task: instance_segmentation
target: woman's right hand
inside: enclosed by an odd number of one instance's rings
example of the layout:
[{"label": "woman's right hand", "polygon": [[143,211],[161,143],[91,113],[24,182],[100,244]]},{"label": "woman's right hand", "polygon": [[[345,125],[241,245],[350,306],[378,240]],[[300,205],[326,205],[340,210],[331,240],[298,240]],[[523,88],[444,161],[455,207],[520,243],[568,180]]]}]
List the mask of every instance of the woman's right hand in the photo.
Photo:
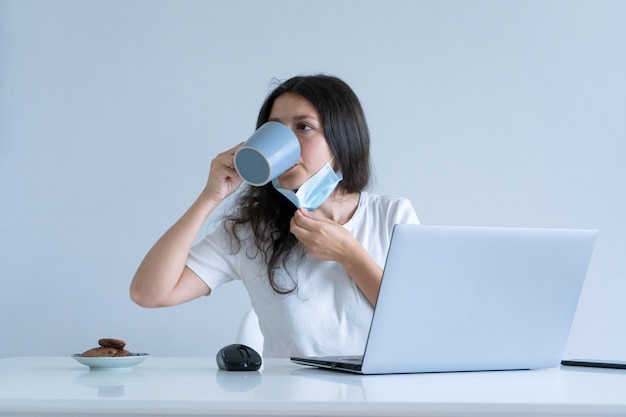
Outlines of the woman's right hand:
[{"label": "woman's right hand", "polygon": [[219,154],[212,160],[208,180],[203,193],[206,197],[218,204],[239,188],[243,180],[236,171],[234,163],[234,157],[236,150],[243,144],[241,143],[232,148]]}]

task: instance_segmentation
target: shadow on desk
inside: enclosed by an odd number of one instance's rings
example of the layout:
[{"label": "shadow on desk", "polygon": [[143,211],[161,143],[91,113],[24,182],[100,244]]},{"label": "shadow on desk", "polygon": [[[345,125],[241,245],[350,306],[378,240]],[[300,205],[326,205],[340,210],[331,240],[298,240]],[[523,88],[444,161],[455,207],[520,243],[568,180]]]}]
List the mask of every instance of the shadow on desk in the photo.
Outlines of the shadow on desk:
[{"label": "shadow on desk", "polygon": [[[417,401],[466,401],[470,402],[491,401],[496,398],[503,402],[528,401],[544,401],[558,399],[567,400],[568,394],[560,374],[549,370],[525,370],[412,374],[370,375],[348,374],[336,371],[312,368],[303,368],[290,372],[293,376],[317,380],[320,384],[359,387],[362,391],[364,399],[368,401],[393,401],[412,397]],[[524,390],[517,389],[522,383]]]},{"label": "shadow on desk", "polygon": [[125,386],[143,384],[147,381],[140,371],[133,370],[129,372],[88,371],[72,380],[74,383],[96,389],[98,397],[107,398],[123,397],[125,394]]}]

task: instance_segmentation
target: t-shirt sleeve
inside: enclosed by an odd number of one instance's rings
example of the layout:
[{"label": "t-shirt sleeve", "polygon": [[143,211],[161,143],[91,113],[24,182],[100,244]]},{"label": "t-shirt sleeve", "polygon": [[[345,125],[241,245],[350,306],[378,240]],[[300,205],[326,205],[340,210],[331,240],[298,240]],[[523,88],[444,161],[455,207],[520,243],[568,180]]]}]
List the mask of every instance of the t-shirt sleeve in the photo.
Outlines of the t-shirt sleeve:
[{"label": "t-shirt sleeve", "polygon": [[419,219],[414,209],[412,204],[409,199],[405,198],[399,198],[395,203],[390,217],[391,225],[398,224],[420,224]]},{"label": "t-shirt sleeve", "polygon": [[205,282],[210,289],[214,290],[225,283],[233,280],[240,279],[240,251],[233,251],[230,237],[222,225],[218,225],[201,240],[192,247],[189,254],[185,265],[188,267]]}]

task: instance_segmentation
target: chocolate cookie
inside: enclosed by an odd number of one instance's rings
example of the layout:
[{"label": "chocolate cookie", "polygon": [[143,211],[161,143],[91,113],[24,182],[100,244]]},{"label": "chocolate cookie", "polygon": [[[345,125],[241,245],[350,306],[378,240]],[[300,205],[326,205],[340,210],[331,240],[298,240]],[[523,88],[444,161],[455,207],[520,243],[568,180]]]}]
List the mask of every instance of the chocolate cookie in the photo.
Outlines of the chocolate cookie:
[{"label": "chocolate cookie", "polygon": [[117,339],[109,338],[103,338],[98,341],[98,344],[103,347],[111,347],[117,349],[123,349],[126,345],[125,341]]},{"label": "chocolate cookie", "polygon": [[118,349],[116,354],[113,356],[118,357],[129,356],[130,354],[131,353],[127,350],[123,349]]},{"label": "chocolate cookie", "polygon": [[81,356],[86,357],[110,357],[114,356],[118,353],[118,349],[117,349],[110,347],[104,347],[100,346],[102,347],[98,347],[90,349],[82,353]]}]

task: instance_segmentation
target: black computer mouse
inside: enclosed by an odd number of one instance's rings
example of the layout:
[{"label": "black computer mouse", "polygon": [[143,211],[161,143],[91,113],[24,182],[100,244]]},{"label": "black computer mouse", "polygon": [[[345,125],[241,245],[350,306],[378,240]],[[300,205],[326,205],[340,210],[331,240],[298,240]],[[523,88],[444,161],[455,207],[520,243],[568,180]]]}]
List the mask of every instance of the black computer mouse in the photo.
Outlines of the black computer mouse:
[{"label": "black computer mouse", "polygon": [[228,371],[255,371],[259,369],[262,363],[262,358],[254,349],[248,346],[240,344],[232,344],[226,346],[219,350],[216,356],[217,365],[220,369]]}]

